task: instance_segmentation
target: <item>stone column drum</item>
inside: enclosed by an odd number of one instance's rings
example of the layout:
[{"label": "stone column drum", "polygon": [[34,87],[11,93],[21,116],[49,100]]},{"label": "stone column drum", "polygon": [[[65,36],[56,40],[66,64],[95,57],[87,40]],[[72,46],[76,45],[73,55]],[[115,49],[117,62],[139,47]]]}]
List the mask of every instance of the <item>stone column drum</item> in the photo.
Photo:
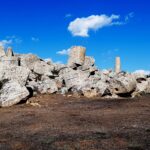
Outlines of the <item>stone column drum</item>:
[{"label": "stone column drum", "polygon": [[86,49],[83,47],[79,46],[75,46],[71,48],[69,55],[69,59],[68,64],[69,66],[76,65],[83,65],[84,64]]},{"label": "stone column drum", "polygon": [[121,72],[121,61],[120,57],[116,57],[115,68],[115,73],[117,73]]}]

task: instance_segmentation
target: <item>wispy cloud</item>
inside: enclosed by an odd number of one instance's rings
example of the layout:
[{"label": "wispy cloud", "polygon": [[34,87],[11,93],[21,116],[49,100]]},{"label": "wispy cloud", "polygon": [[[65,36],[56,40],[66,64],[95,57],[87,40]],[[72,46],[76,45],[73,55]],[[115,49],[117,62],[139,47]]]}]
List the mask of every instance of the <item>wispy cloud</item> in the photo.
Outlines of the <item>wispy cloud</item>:
[{"label": "wispy cloud", "polygon": [[117,25],[121,25],[123,23],[119,21],[115,21],[121,17],[118,15],[111,14],[113,15],[109,16],[108,16],[104,14],[102,15],[92,15],[87,17],[77,18],[69,24],[68,29],[72,34],[74,36],[88,37],[89,35],[89,30],[97,30],[107,26]]},{"label": "wispy cloud", "polygon": [[132,18],[135,16],[134,12],[131,12],[125,16],[125,22],[127,22]]},{"label": "wispy cloud", "polygon": [[62,55],[69,55],[69,53],[71,49],[70,48],[68,49],[64,49],[60,51],[57,52],[57,54]]},{"label": "wispy cloud", "polygon": [[13,42],[11,43],[21,44],[22,43],[22,39],[14,35],[10,36],[5,37],[7,38],[5,39],[10,40]]},{"label": "wispy cloud", "polygon": [[69,13],[65,15],[65,18],[69,18],[73,16],[71,15],[73,14]]},{"label": "wispy cloud", "polygon": [[38,42],[39,40],[39,38],[35,37],[31,37],[31,40],[34,42]]},{"label": "wispy cloud", "polygon": [[13,41],[11,40],[1,40],[0,42],[0,46],[6,47],[10,45],[10,43],[11,45]]}]

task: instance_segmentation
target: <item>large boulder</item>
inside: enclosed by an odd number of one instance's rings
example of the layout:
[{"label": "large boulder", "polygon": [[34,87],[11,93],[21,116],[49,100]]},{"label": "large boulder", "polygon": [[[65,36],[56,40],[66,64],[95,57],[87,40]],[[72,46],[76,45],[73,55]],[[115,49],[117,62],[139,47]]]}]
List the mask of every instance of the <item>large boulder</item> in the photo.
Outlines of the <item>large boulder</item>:
[{"label": "large boulder", "polygon": [[50,94],[57,92],[58,90],[59,85],[58,84],[54,79],[51,79],[47,76],[42,76],[40,80],[36,81],[32,80],[34,81],[28,81],[27,87],[29,87],[35,92],[43,94],[49,93]]},{"label": "large boulder", "polygon": [[146,75],[144,73],[140,72],[135,72],[132,74],[137,81],[138,82],[140,82],[142,80],[146,80]]},{"label": "large boulder", "polygon": [[134,77],[130,74],[123,74],[121,73],[117,75],[112,79],[111,78],[110,85],[110,90],[112,94],[123,95],[128,95],[133,92],[136,88],[136,81]]},{"label": "large boulder", "polygon": [[107,83],[102,81],[103,80],[101,80],[97,78],[91,77],[87,79],[82,85],[80,89],[82,92],[84,96],[89,97],[94,97],[98,96],[100,97],[104,95],[105,95],[106,91],[107,91],[109,86],[108,85]]},{"label": "large boulder", "polygon": [[14,81],[17,81],[21,86],[25,85],[29,75],[30,71],[28,68],[20,66],[12,65],[8,65],[4,63],[1,63],[0,66],[0,81],[5,79],[9,79],[10,81],[10,79]]},{"label": "large boulder", "polygon": [[80,88],[85,82],[88,78],[90,74],[88,72],[84,72],[79,70],[74,70],[70,68],[66,68],[62,69],[59,73],[59,76],[64,80],[65,84],[65,85],[68,89],[73,88]]},{"label": "large boulder", "polygon": [[147,86],[145,90],[146,95],[147,94],[150,94],[150,78],[147,79],[148,83]]},{"label": "large boulder", "polygon": [[5,80],[1,80],[0,83],[0,107],[8,107],[14,105],[18,103],[22,100],[27,98],[29,95],[29,93],[26,87],[24,86],[22,86],[17,82],[10,80],[11,81]]},{"label": "large boulder", "polygon": [[54,70],[54,66],[52,65],[48,65],[46,62],[42,61],[38,61],[34,63],[33,72],[34,72],[40,75],[49,76],[53,76],[53,73],[52,73]]}]

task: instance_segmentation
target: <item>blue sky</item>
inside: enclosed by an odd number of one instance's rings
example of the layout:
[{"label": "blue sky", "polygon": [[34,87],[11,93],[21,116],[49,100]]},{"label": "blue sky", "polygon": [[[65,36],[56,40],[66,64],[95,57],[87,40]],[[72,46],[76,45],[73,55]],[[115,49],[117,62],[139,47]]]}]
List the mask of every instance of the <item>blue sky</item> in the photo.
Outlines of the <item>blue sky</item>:
[{"label": "blue sky", "polygon": [[62,55],[58,54],[58,51],[67,51],[72,45],[81,45],[87,47],[87,55],[92,56],[96,59],[96,64],[100,69],[108,68],[114,68],[114,60],[116,56],[120,56],[122,61],[122,69],[128,71],[132,71],[141,69],[146,70],[150,70],[150,62],[149,64],[150,56],[150,4],[149,0],[0,0],[1,5],[0,14],[0,45],[5,44],[5,47],[12,46],[16,53],[33,53],[43,58],[50,58],[56,62],[60,61],[66,63],[67,59],[67,55]]}]

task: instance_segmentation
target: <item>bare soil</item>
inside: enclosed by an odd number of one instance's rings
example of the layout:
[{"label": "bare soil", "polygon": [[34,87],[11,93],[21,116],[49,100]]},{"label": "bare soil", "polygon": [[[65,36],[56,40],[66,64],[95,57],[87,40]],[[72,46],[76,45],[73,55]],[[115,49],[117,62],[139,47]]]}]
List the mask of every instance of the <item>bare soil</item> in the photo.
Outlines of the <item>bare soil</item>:
[{"label": "bare soil", "polygon": [[[139,98],[133,99],[110,99],[106,100],[97,98],[95,99],[75,98],[71,97],[64,97],[60,95],[39,95],[41,96],[34,97],[30,99],[31,104],[19,104],[15,106],[8,108],[0,108],[0,150],[150,150],[150,96],[144,96]],[[36,105],[38,106],[31,106]]]}]

